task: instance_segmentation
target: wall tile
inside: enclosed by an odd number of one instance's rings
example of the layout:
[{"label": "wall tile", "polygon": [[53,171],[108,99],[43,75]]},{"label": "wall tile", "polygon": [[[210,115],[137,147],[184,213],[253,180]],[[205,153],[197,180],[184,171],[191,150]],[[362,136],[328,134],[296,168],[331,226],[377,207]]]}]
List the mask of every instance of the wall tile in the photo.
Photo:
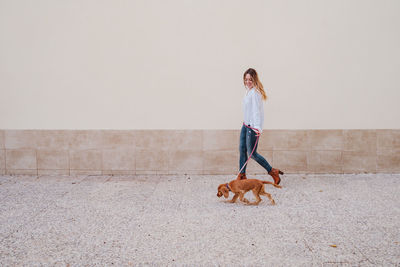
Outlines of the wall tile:
[{"label": "wall tile", "polygon": [[151,151],[149,150],[157,151],[164,150],[169,150],[171,146],[170,143],[172,138],[171,135],[171,131],[165,130],[137,130],[136,133],[136,149],[139,150],[146,150]]},{"label": "wall tile", "polygon": [[25,169],[21,170],[15,169],[7,169],[5,173],[7,175],[25,175],[36,176],[37,174],[37,170],[35,169]]},{"label": "wall tile", "polygon": [[203,167],[203,163],[202,152],[200,151],[171,151],[168,156],[169,161],[168,164],[168,170],[171,171],[192,170],[194,170],[201,171]]},{"label": "wall tile", "polygon": [[0,173],[4,173],[3,174],[5,173],[1,171],[6,169],[6,153],[4,149],[0,149]]},{"label": "wall tile", "polygon": [[308,136],[311,150],[318,150],[322,151],[327,150],[335,150],[342,151],[344,146],[344,138],[343,131],[341,130],[309,130],[308,132]]},{"label": "wall tile", "polygon": [[238,170],[238,166],[239,156],[237,151],[203,151],[203,157],[204,161],[203,166],[204,173],[211,174],[237,174]]},{"label": "wall tile", "polygon": [[98,150],[103,148],[103,132],[99,130],[74,130],[69,132],[69,142],[68,140],[70,150],[76,150],[74,151],[83,150],[96,149]]},{"label": "wall tile", "polygon": [[372,173],[376,172],[377,158],[376,154],[372,154],[364,151],[344,151],[343,154],[343,173],[348,173],[372,172]]},{"label": "wall tile", "polygon": [[131,170],[135,170],[135,149],[133,148],[127,148],[125,149],[104,149],[103,151],[103,155],[102,159],[103,161],[103,165],[102,163],[103,170],[122,170],[126,171]]},{"label": "wall tile", "polygon": [[290,150],[298,150],[302,151],[309,150],[310,148],[310,146],[307,131],[305,130],[292,130],[294,131],[290,131],[287,133],[288,139],[288,145],[287,149]]},{"label": "wall tile", "polygon": [[168,172],[168,151],[162,150],[136,150],[136,172],[141,171],[160,171],[164,170],[164,171]]},{"label": "wall tile", "polygon": [[4,130],[0,130],[0,149],[5,149],[5,132]]},{"label": "wall tile", "polygon": [[67,130],[37,130],[36,133],[36,149],[53,150],[68,150],[69,148],[69,141],[71,133],[71,131]]},{"label": "wall tile", "polygon": [[37,166],[36,151],[32,150],[6,150],[6,169],[9,170],[35,170],[35,174],[36,174]]},{"label": "wall tile", "polygon": [[310,149],[309,141],[306,130],[267,130],[262,133],[259,143],[259,149],[264,150],[285,150],[283,151],[291,150],[306,151]]},{"label": "wall tile", "polygon": [[37,141],[38,131],[34,130],[5,130],[4,133],[5,137],[4,135],[5,148],[8,149],[36,149],[37,147]]},{"label": "wall tile", "polygon": [[396,151],[400,152],[400,130],[377,130],[377,150],[380,151],[388,150],[389,151]]},{"label": "wall tile", "polygon": [[69,169],[60,170],[54,169],[38,169],[38,175],[48,175],[52,176],[59,175],[70,175],[70,173]]},{"label": "wall tile", "polygon": [[360,151],[371,152],[376,153],[377,149],[377,135],[376,130],[344,130],[344,136],[345,140],[344,145],[344,151]]},{"label": "wall tile", "polygon": [[69,154],[67,150],[37,150],[37,155],[38,169],[45,170],[69,170]]},{"label": "wall tile", "polygon": [[274,168],[276,168],[288,173],[299,172],[307,172],[307,154],[309,154],[305,151],[274,151],[273,154],[274,164]]},{"label": "wall tile", "polygon": [[78,171],[81,170],[99,171],[101,174],[102,164],[102,151],[100,150],[72,150],[69,155],[70,161],[70,168],[72,173],[72,170]]},{"label": "wall tile", "polygon": [[109,149],[135,149],[136,142],[136,138],[135,131],[129,130],[103,130],[101,134],[102,134],[102,148]]},{"label": "wall tile", "polygon": [[308,172],[313,173],[342,173],[342,151],[310,151],[308,154]]},{"label": "wall tile", "polygon": [[280,134],[280,130],[263,130],[263,131],[260,137],[258,147],[259,150],[272,150],[277,147],[287,147],[287,141],[286,136]]},{"label": "wall tile", "polygon": [[202,147],[203,131],[199,130],[171,130],[171,133],[168,146],[169,146],[169,150],[185,150],[198,151],[202,151]]},{"label": "wall tile", "polygon": [[203,136],[202,149],[205,151],[214,151],[239,150],[239,144],[240,130],[203,130]]},{"label": "wall tile", "polygon": [[398,151],[385,151],[381,152],[378,152],[377,159],[377,171],[380,172],[400,172],[400,152]]}]

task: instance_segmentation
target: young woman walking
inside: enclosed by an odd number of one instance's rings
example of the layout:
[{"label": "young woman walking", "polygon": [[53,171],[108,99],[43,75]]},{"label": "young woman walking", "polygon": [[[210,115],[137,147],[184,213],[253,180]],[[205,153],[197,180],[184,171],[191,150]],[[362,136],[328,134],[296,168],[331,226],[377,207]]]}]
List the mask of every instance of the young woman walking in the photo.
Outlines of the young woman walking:
[{"label": "young woman walking", "polygon": [[246,94],[243,100],[244,122],[241,129],[239,147],[240,156],[239,161],[239,167],[240,169],[238,179],[246,179],[246,166],[244,166],[248,159],[248,155],[258,163],[267,170],[268,174],[271,175],[275,183],[279,184],[281,180],[279,175],[284,173],[278,169],[273,169],[264,157],[257,153],[258,139],[263,129],[264,117],[263,103],[262,101],[267,99],[263,86],[258,77],[256,70],[249,68],[243,75],[244,84],[246,88]]}]

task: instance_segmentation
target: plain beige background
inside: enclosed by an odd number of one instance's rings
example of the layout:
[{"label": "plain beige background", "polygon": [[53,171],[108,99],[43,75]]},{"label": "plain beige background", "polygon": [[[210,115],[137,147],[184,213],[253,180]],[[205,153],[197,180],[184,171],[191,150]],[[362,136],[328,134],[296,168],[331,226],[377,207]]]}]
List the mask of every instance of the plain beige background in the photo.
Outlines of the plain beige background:
[{"label": "plain beige background", "polygon": [[173,0],[169,1],[91,1],[87,0],[61,1],[0,0],[0,129],[239,129],[242,119],[241,99],[244,93],[242,74],[249,66],[257,69],[270,99],[265,103],[265,129],[361,129],[400,128],[400,1],[353,0],[339,1],[312,0],[306,1],[236,1],[232,0],[210,1]]}]

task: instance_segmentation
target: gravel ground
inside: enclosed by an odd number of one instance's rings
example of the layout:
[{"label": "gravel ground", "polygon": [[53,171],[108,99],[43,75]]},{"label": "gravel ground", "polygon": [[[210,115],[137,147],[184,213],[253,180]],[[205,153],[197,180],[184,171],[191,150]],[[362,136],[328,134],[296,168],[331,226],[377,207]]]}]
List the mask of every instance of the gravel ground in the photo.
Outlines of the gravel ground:
[{"label": "gravel ground", "polygon": [[[281,190],[266,184],[266,191],[270,192],[278,205],[272,206],[266,197],[258,206],[250,206],[240,203],[230,204],[216,196],[218,184],[230,181],[234,176],[196,176],[192,175],[168,176],[40,176],[0,176],[0,266],[24,265],[29,266],[96,266],[178,265],[267,266],[400,266],[400,174],[364,174],[360,175],[284,175]],[[255,200],[251,192],[245,196],[250,200]],[[266,179],[262,175],[250,178]]]}]

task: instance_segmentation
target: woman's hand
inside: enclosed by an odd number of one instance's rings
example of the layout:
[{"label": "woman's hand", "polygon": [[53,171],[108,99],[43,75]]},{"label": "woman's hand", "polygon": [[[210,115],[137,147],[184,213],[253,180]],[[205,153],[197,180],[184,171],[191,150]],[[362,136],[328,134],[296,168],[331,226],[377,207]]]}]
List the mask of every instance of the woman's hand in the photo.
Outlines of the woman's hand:
[{"label": "woman's hand", "polygon": [[258,137],[262,134],[256,129],[253,129],[254,133],[255,131],[256,137]]}]

